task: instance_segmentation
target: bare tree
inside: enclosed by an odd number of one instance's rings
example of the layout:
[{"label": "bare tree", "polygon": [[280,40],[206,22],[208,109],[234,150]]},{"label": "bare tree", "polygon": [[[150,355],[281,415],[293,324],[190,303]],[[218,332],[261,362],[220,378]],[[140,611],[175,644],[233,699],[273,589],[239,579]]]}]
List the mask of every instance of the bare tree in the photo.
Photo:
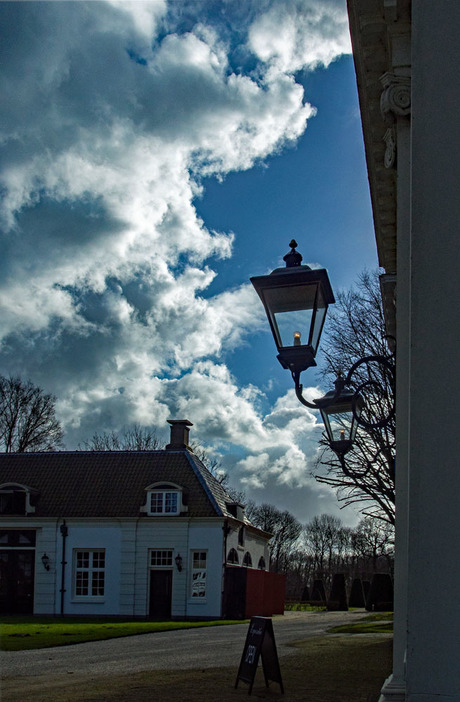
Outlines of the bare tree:
[{"label": "bare tree", "polygon": [[56,399],[53,395],[44,393],[43,390],[29,381],[24,381],[18,376],[0,377],[0,450],[4,452],[48,451],[58,449],[62,444],[63,431],[60,424],[55,415],[55,403]]},{"label": "bare tree", "polygon": [[271,557],[271,567],[276,573],[284,569],[288,557],[297,541],[302,529],[300,522],[288,511],[280,511],[275,506],[267,504],[262,504],[251,508],[250,515],[251,522],[256,526],[274,535],[270,543]]},{"label": "bare tree", "polygon": [[211,455],[206,448],[197,443],[193,443],[190,448],[197,457],[206,467],[213,476],[228,490],[228,475],[222,468],[220,460],[216,457]]},{"label": "bare tree", "polygon": [[352,532],[350,541],[352,550],[355,558],[370,562],[372,566],[372,571],[376,572],[378,559],[384,557],[388,564],[394,558],[394,526],[368,516],[363,518]]},{"label": "bare tree", "polygon": [[[350,469],[350,475],[345,475],[336,456],[328,447],[326,440],[321,441],[324,447],[317,465],[326,467],[315,475],[316,479],[335,488],[339,500],[346,504],[361,503],[361,512],[394,524],[394,505],[395,501],[394,482],[395,424],[393,415],[386,426],[367,430],[359,429],[352,449],[345,457],[346,464]],[[391,357],[385,326],[377,273],[371,274],[365,272],[360,277],[356,287],[346,292],[339,293],[336,307],[331,311],[324,342],[322,346],[326,361],[323,377],[331,382],[339,372],[346,374],[355,362],[365,356],[378,356]],[[394,402],[393,387],[386,368],[376,362],[360,366],[353,378],[353,389],[370,380],[375,383],[366,387],[366,404],[371,404],[379,417],[389,416]]]},{"label": "bare tree", "polygon": [[315,571],[318,576],[323,577],[332,575],[333,571],[344,565],[348,548],[350,537],[350,530],[344,526],[339,518],[328,514],[323,514],[313,518],[304,528],[304,537],[306,550],[312,557]]},{"label": "bare tree", "polygon": [[155,450],[160,448],[161,444],[155,431],[148,427],[143,427],[137,423],[119,433],[114,431],[110,432],[94,433],[90,441],[85,441],[82,446],[79,446],[79,450],[96,451],[115,451],[119,450],[132,451]]}]

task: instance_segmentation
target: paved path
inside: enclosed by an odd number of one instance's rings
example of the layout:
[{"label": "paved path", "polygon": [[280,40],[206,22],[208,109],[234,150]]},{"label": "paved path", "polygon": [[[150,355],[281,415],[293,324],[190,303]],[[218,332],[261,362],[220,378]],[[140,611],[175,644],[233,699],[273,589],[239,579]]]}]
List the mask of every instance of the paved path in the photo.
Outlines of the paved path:
[{"label": "paved path", "polygon": [[[18,652],[0,652],[0,662],[3,680],[12,683],[13,679],[74,674],[78,678],[82,676],[97,676],[126,674],[152,670],[197,669],[230,666],[238,666],[248,628],[246,623],[217,627],[201,628],[133,636],[103,641],[37,650]],[[280,657],[294,652],[290,645],[293,641],[302,640],[322,634],[331,627],[363,618],[363,612],[348,612],[290,613],[272,619],[278,653]]]}]

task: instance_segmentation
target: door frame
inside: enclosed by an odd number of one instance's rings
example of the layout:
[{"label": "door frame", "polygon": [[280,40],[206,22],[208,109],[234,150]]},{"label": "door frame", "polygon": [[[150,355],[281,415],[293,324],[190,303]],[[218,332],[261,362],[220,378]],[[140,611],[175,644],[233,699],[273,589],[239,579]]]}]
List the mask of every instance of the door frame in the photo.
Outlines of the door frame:
[{"label": "door frame", "polygon": [[[173,568],[160,568],[156,567],[149,569],[149,588],[148,611],[148,615],[149,619],[159,619],[170,620],[172,615],[172,599],[173,577]],[[152,587],[152,581],[155,576],[163,576],[168,591],[165,600],[168,603],[164,610],[164,614],[160,612],[154,616],[152,612],[152,600],[154,593]]]},{"label": "door frame", "polygon": [[147,603],[147,617],[152,619],[152,573],[166,573],[168,591],[168,601],[167,612],[164,616],[164,620],[171,620],[172,614],[173,576],[173,562],[174,548],[150,547],[148,553],[148,580]]},{"label": "door frame", "polygon": [[[35,549],[28,548],[24,549],[18,548],[2,548],[0,554],[8,554],[7,567],[6,600],[0,604],[0,612],[4,615],[28,615],[34,613],[35,586]],[[24,575],[24,571],[20,566],[20,557],[28,555],[28,561],[27,565],[31,571],[29,575]],[[25,590],[20,596],[19,591],[23,585],[27,585]]]}]

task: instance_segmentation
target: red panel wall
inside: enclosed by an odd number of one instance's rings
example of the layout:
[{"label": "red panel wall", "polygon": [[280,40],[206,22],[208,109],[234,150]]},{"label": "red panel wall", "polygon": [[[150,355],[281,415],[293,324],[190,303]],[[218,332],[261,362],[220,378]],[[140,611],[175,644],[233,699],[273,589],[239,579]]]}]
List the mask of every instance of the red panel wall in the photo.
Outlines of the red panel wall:
[{"label": "red panel wall", "polygon": [[284,614],[285,594],[285,584],[286,576],[282,574],[267,572],[265,574],[266,578],[264,592],[264,599],[265,607],[270,610],[270,616],[276,614]]},{"label": "red panel wall", "polygon": [[285,587],[285,574],[272,573],[260,570],[247,569],[246,590],[246,600],[245,617],[249,618],[253,616],[270,616],[284,613]]}]

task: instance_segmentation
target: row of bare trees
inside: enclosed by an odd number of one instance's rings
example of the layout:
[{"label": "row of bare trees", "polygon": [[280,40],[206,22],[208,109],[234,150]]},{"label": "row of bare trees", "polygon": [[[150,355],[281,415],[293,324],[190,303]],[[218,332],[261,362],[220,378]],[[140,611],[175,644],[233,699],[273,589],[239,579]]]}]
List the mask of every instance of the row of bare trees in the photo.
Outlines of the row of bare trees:
[{"label": "row of bare trees", "polygon": [[344,526],[338,518],[331,515],[324,514],[316,517],[303,527],[300,538],[287,555],[283,569],[287,577],[286,599],[301,599],[304,586],[317,579],[323,580],[327,590],[331,585],[333,576],[337,573],[343,573],[350,583],[355,577],[370,581],[375,573],[392,573],[394,557],[394,528],[389,523],[366,515],[354,528]]},{"label": "row of bare trees", "polygon": [[271,548],[270,569],[287,575],[286,598],[300,600],[306,585],[317,579],[322,580],[326,587],[330,587],[334,573],[344,573],[350,581],[355,578],[370,580],[374,573],[392,573],[394,552],[394,527],[387,522],[368,516],[363,517],[355,528],[344,526],[340,518],[327,514],[316,516],[304,526],[288,511],[280,511],[275,506],[267,504],[257,505],[250,502],[247,506],[247,513],[253,524],[273,534]]}]

